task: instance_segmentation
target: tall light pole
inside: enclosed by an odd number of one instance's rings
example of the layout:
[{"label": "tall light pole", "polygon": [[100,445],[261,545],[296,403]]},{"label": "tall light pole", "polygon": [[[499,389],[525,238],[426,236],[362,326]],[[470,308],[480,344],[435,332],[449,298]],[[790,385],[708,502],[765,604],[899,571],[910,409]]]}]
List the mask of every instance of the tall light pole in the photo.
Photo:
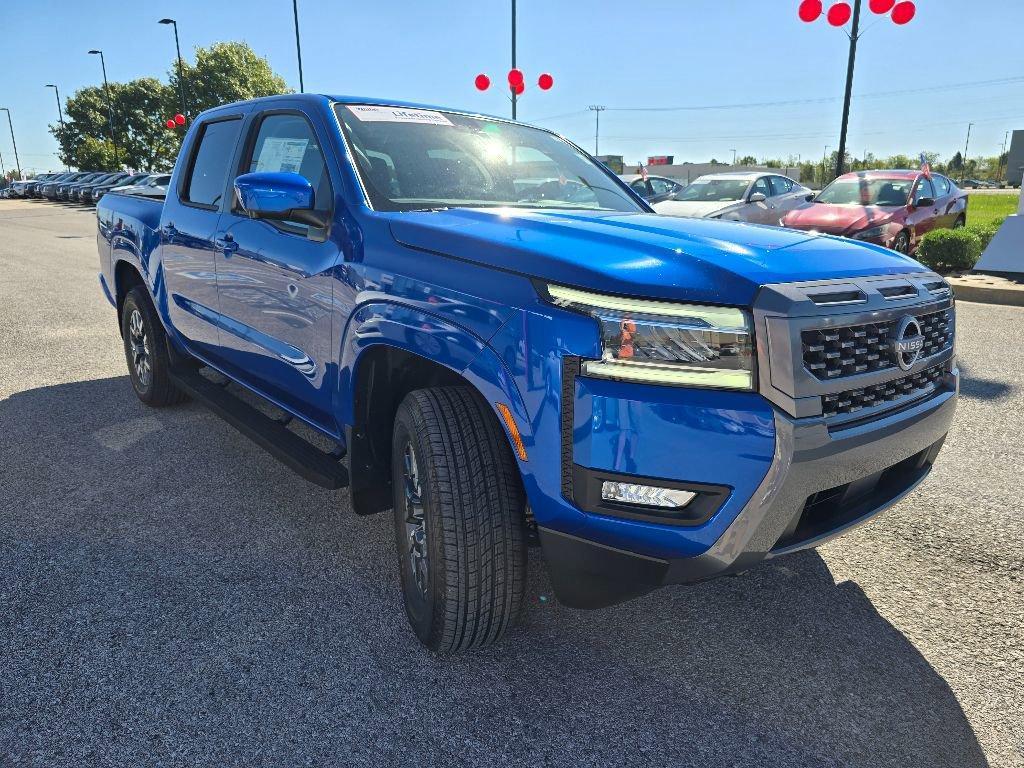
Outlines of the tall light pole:
[{"label": "tall light pole", "polygon": [[299,30],[299,26],[297,0],[293,0],[293,10],[298,66],[300,86],[300,93],[304,93],[304,85],[302,64],[301,47]]},{"label": "tall light pole", "polygon": [[847,76],[846,80],[841,128],[835,174],[837,178],[843,174],[846,148],[848,127],[857,44],[860,36],[860,26],[861,0],[855,0],[853,9],[852,24],[852,31],[850,35]]},{"label": "tall light pole", "polygon": [[825,182],[825,178],[827,166],[827,155],[829,147],[826,145],[823,153],[822,172],[822,186],[824,187]]},{"label": "tall light pole", "polygon": [[[517,34],[517,9],[516,0],[511,0],[511,69],[516,71],[517,67],[516,61],[517,47],[516,32]],[[511,98],[512,106],[512,119],[517,120],[517,100],[518,96],[515,90],[512,90]]]},{"label": "tall light pole", "polygon": [[964,153],[960,180],[963,181],[966,174],[966,167],[968,154],[970,135],[973,123],[969,123],[968,127]]},{"label": "tall light pole", "polygon": [[737,155],[737,149],[734,148],[730,150],[733,154],[733,160],[732,165],[734,166],[736,165]]},{"label": "tall light pole", "polygon": [[[54,89],[58,108],[58,112],[59,122],[62,130],[65,126],[62,113],[62,108],[60,99],[59,95],[59,91],[58,87],[54,84],[47,84],[45,87]],[[66,169],[70,170],[68,165],[66,165]]]},{"label": "tall light pole", "polygon": [[7,114],[13,147],[15,156],[19,179],[23,178],[14,135],[13,126],[11,119],[11,114],[9,109],[3,106],[0,111],[5,111]]},{"label": "tall light pole", "polygon": [[1009,135],[1010,131],[1006,131],[1003,142],[998,164],[996,181],[999,182],[1003,174],[1002,167],[1003,161],[1003,157],[1006,153],[1006,146],[1009,139]]},{"label": "tall light pole", "polygon": [[101,50],[94,49],[87,52],[91,55],[99,55],[103,74],[104,86],[108,109],[108,124],[114,151],[115,165],[119,165],[117,141],[115,136],[113,112],[112,104],[105,66],[105,61],[103,53]]},{"label": "tall light pole", "polygon": [[606,109],[606,107],[601,105],[592,105],[587,108],[595,113],[595,156],[599,155],[599,119],[600,113]]},{"label": "tall light pole", "polygon": [[158,23],[164,25],[169,24],[173,26],[177,57],[177,63],[179,92],[182,108],[182,112],[187,119],[190,117],[185,92],[183,70],[183,62],[181,54],[177,25],[175,19],[163,18]]}]

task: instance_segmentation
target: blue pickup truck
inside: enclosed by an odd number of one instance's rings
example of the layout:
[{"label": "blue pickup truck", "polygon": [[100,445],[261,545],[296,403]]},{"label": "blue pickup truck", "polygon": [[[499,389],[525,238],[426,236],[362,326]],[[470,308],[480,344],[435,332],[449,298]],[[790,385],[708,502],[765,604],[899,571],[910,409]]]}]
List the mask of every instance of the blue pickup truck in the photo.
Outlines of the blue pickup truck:
[{"label": "blue pickup truck", "polygon": [[349,487],[355,514],[392,511],[405,609],[415,633],[428,648],[450,653],[491,644],[513,625],[523,601],[528,547],[539,544],[558,600],[581,609],[611,605],[665,585],[704,580],[819,544],[895,503],[926,477],[950,427],[958,391],[953,293],[942,278],[911,259],[880,247],[817,234],[729,222],[662,217],[601,164],[555,133],[488,116],[394,102],[306,94],[273,97],[222,106],[199,115],[188,131],[164,201],[108,193],[97,206],[101,289],[116,310],[132,385],[144,404],[165,407],[191,398],[205,404],[308,481],[331,488]]}]

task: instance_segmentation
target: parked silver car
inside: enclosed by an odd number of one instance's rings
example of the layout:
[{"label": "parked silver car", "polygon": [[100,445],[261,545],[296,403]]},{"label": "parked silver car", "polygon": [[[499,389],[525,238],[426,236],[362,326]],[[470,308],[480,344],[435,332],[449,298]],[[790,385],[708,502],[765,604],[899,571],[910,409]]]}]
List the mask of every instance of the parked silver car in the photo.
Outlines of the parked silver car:
[{"label": "parked silver car", "polygon": [[722,219],[774,225],[778,225],[780,218],[788,212],[805,205],[812,190],[783,175],[763,172],[735,172],[700,176],[671,199],[652,205],[658,213],[671,216]]}]

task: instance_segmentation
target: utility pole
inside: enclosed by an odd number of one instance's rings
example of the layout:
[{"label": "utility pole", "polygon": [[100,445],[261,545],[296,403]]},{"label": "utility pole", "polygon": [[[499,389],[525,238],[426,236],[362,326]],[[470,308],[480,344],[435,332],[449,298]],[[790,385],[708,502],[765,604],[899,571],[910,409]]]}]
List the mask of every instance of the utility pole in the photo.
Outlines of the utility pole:
[{"label": "utility pole", "polygon": [[304,87],[300,39],[297,0],[293,0],[293,9],[295,32],[296,43],[298,62],[299,77],[300,83],[300,93],[304,93]]},{"label": "utility pole", "polygon": [[825,183],[826,170],[827,166],[827,155],[829,147],[826,145],[823,153],[822,172],[822,187],[824,187]]},{"label": "utility pole", "polygon": [[[511,69],[514,71],[517,67],[516,61],[517,57],[517,42],[516,38],[517,26],[517,7],[516,0],[511,0]],[[517,93],[513,89],[511,94],[512,110],[512,119],[517,120]]]},{"label": "utility pole", "polygon": [[177,57],[178,80],[179,88],[179,96],[181,101],[182,111],[187,120],[190,117],[188,104],[186,99],[183,72],[183,62],[180,50],[178,31],[176,20],[168,18],[163,18],[158,23],[164,25],[168,24],[173,25]]},{"label": "utility pole", "polygon": [[971,129],[974,124],[969,122],[966,140],[960,179],[962,181],[964,180],[966,173],[966,167]]},{"label": "utility pole", "polygon": [[18,171],[19,181],[25,177],[23,177],[17,150],[11,118],[11,114],[8,108],[0,108],[0,111],[5,111],[7,114],[13,147],[16,161],[16,166]]},{"label": "utility pole", "polygon": [[[59,95],[59,91],[58,87],[54,84],[48,84],[44,87],[53,88],[55,91],[55,93],[58,109],[59,122],[62,130],[65,126],[62,114],[62,108],[60,99]],[[69,166],[65,165],[67,169],[70,170]]]},{"label": "utility pole", "polygon": [[87,52],[91,55],[99,55],[103,74],[104,86],[108,108],[108,123],[114,151],[115,166],[119,165],[117,144],[114,127],[113,111],[112,104],[105,66],[105,59],[102,51],[94,49]]},{"label": "utility pole", "polygon": [[835,174],[837,178],[843,174],[844,166],[851,98],[857,46],[860,34],[859,26],[862,0],[854,0],[854,5],[852,21],[852,32],[848,33],[850,40],[847,75],[839,145]]},{"label": "utility pole", "polygon": [[601,105],[592,105],[587,108],[595,113],[595,156],[599,155],[599,119],[600,113],[606,109],[606,107]]},{"label": "utility pole", "polygon": [[1006,153],[1006,147],[1009,137],[1010,130],[1005,132],[1003,146],[1000,154],[997,172],[997,176],[996,181],[998,182],[1002,178],[1003,174],[1002,166],[1003,162],[1003,157]]},{"label": "utility pole", "polygon": [[737,155],[737,149],[734,148],[730,150],[733,154],[733,160],[732,165],[734,166],[736,165]]}]

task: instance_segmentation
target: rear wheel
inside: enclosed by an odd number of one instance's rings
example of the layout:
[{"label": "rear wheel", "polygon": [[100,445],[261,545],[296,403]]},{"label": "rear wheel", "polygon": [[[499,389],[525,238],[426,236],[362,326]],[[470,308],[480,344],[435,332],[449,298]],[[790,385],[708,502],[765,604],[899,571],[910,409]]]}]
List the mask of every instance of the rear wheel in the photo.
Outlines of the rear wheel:
[{"label": "rear wheel", "polygon": [[960,216],[953,222],[953,229],[959,229],[965,227],[966,221],[964,216]]},{"label": "rear wheel", "polygon": [[133,388],[141,401],[150,406],[164,406],[177,404],[187,399],[186,395],[176,388],[170,377],[170,362],[166,335],[145,288],[137,286],[128,293],[122,307],[121,328],[127,365]]},{"label": "rear wheel", "polygon": [[394,426],[392,452],[395,529],[403,597],[409,621],[422,644],[440,653],[454,653],[487,646],[498,640],[518,619],[524,594],[526,567],[526,539],[523,491],[505,434],[476,392],[466,387],[441,387],[410,392],[399,407]]}]

